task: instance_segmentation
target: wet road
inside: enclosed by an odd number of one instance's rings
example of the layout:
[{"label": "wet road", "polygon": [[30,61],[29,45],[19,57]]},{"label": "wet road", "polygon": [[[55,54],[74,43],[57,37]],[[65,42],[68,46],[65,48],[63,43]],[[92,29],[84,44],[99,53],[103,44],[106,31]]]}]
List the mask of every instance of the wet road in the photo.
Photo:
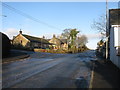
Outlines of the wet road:
[{"label": "wet road", "polygon": [[30,54],[30,58],[25,59],[18,61],[13,62],[4,64],[2,66],[2,80],[3,78],[2,84],[3,88],[9,88],[7,87],[14,88],[85,88],[89,86],[91,70],[90,69],[90,60],[94,60],[96,59],[94,51],[90,50],[83,53],[71,54],[54,54],[44,53],[40,53],[26,52]]}]

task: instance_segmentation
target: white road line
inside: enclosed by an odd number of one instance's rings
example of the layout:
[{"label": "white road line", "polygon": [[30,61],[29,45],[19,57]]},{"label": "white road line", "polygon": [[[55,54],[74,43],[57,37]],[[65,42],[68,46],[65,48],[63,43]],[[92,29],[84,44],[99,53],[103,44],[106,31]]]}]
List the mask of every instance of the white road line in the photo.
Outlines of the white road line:
[{"label": "white road line", "polygon": [[91,76],[89,88],[92,88],[93,81],[94,73],[94,64],[93,62],[93,67],[91,72]]}]

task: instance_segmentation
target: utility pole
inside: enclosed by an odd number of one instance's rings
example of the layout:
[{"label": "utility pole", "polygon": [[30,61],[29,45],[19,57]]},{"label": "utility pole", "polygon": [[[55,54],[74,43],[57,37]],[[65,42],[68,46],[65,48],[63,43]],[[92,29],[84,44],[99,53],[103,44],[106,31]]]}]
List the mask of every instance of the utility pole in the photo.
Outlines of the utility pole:
[{"label": "utility pole", "polygon": [[42,37],[41,39],[41,50],[42,48]]},{"label": "utility pole", "polygon": [[110,36],[107,35],[108,33],[108,0],[106,0],[106,54],[106,59],[108,59],[108,37]]}]

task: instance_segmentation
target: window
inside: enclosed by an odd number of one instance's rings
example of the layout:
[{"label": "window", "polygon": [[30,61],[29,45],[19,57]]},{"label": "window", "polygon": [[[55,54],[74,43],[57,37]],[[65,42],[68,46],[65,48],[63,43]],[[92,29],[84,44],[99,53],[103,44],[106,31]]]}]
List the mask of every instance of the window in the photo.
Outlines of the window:
[{"label": "window", "polygon": [[118,47],[116,48],[117,52],[117,55],[120,56],[120,47]]}]

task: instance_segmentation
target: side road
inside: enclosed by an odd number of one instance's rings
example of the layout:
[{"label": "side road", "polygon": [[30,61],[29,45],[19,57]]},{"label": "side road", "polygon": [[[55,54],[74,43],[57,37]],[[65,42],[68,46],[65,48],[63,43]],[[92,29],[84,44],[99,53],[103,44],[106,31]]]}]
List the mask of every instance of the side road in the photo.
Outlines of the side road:
[{"label": "side road", "polygon": [[30,58],[41,58],[54,57],[54,58],[59,56],[60,57],[62,56],[60,55],[64,56],[66,54],[57,54],[53,53],[55,54],[50,53],[46,53],[42,52],[43,53],[39,52],[30,51],[20,50],[13,50],[15,49],[11,50],[10,55],[9,53],[9,57],[8,55],[7,57],[2,59],[2,64],[3,64],[16,61],[24,60],[25,57],[25,59],[29,57]]},{"label": "side road", "polygon": [[95,60],[97,61],[93,61],[93,68],[94,66],[92,75],[93,77],[92,78],[91,87],[89,88],[120,88],[119,84],[120,82],[120,69],[115,66],[109,59],[108,61],[102,60]]}]

